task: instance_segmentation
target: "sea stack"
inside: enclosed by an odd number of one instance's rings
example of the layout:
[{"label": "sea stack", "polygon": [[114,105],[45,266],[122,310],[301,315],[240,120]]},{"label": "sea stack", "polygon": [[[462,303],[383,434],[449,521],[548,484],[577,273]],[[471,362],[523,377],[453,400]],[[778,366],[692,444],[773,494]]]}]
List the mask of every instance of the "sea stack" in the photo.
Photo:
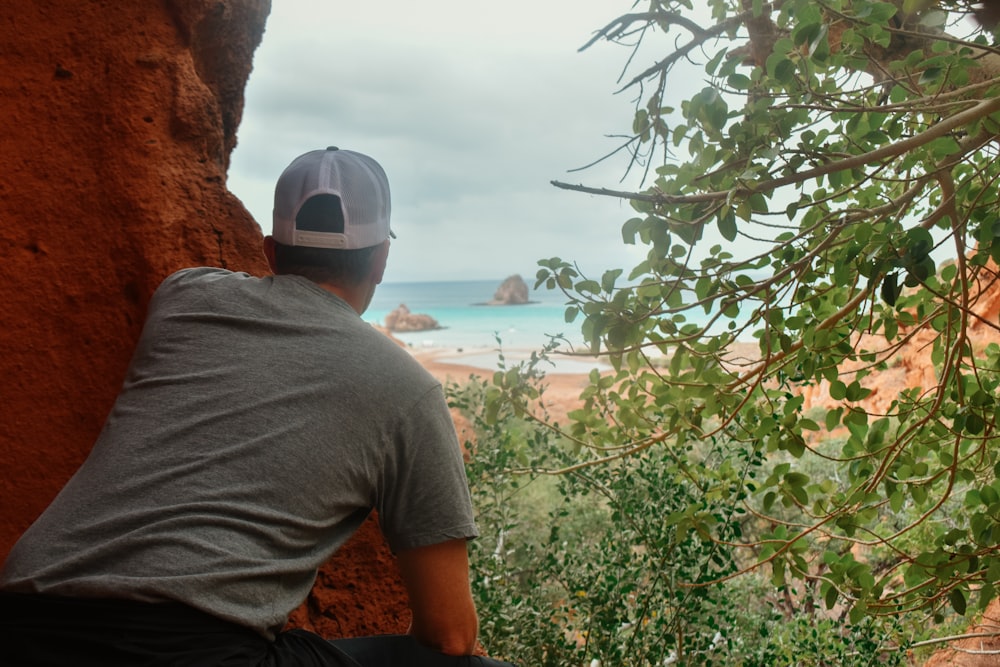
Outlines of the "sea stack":
[{"label": "sea stack", "polygon": [[385,320],[385,328],[392,332],[409,332],[433,330],[442,328],[434,318],[428,315],[411,313],[408,307],[404,304],[400,304],[400,306],[386,315]]},{"label": "sea stack", "polygon": [[495,293],[492,301],[488,305],[516,305],[525,304],[529,302],[528,296],[529,292],[527,284],[519,274],[515,274],[505,279]]}]

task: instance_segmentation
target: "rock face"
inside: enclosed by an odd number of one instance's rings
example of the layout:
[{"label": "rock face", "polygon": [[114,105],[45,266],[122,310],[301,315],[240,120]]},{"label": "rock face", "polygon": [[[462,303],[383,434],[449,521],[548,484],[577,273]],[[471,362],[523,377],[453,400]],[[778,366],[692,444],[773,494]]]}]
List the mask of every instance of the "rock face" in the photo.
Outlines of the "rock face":
[{"label": "rock face", "polygon": [[385,328],[392,332],[410,332],[440,329],[441,327],[437,321],[429,315],[412,313],[405,304],[400,304],[400,306],[386,315],[384,323]]},{"label": "rock face", "polygon": [[965,631],[967,638],[949,642],[947,647],[939,650],[925,663],[923,667],[997,667],[1000,651],[1000,638],[996,634],[1000,624],[1000,600],[994,599],[976,623]]},{"label": "rock face", "polygon": [[[0,561],[20,534],[46,506],[87,455],[119,388],[152,291],[164,276],[185,266],[212,265],[262,274],[267,270],[260,247],[261,229],[224,183],[243,108],[243,91],[270,7],[270,0],[169,0],[153,3],[39,0],[13,4],[0,22],[0,116],[4,166],[0,173],[0,292],[4,310],[0,339],[0,375],[3,379],[0,438]],[[337,633],[405,631],[405,601],[389,555],[372,523],[325,575],[309,604],[295,618],[304,626],[328,618],[327,604],[338,595]]]},{"label": "rock face", "polygon": [[489,305],[514,305],[525,304],[529,302],[529,291],[527,285],[521,276],[515,274],[505,279],[494,294],[493,300],[489,302]]}]

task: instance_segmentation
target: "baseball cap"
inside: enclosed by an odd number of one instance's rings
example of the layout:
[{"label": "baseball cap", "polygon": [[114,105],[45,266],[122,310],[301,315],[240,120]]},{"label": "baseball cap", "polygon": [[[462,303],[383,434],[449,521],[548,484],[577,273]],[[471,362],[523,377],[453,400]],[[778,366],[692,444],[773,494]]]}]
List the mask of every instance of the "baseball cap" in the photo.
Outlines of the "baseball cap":
[{"label": "baseball cap", "polygon": [[375,160],[364,154],[331,146],[325,149],[307,152],[291,162],[278,179],[274,192],[273,233],[274,240],[284,245],[319,248],[358,249],[378,245],[393,235],[390,229],[390,190],[384,170]]}]

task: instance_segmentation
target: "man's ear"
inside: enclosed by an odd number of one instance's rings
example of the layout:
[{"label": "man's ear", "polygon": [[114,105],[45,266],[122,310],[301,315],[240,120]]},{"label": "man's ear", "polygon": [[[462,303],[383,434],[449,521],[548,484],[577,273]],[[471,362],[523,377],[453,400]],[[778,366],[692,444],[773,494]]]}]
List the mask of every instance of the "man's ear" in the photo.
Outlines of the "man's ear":
[{"label": "man's ear", "polygon": [[276,265],[275,254],[275,239],[269,235],[264,237],[263,242],[263,250],[265,257],[272,272],[276,274],[278,273]]},{"label": "man's ear", "polygon": [[373,284],[380,284],[382,281],[385,270],[386,270],[390,242],[387,238],[378,248],[375,252],[372,263],[372,274]]}]

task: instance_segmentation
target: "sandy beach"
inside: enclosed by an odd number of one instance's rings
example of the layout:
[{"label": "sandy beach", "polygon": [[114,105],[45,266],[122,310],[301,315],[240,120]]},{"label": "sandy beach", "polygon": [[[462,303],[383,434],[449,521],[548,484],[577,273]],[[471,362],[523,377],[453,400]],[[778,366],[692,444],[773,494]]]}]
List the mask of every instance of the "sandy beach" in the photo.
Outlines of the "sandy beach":
[{"label": "sandy beach", "polygon": [[[611,370],[608,365],[587,357],[576,358],[565,355],[552,355],[550,364],[540,366],[545,372],[545,405],[553,414],[562,415],[578,406],[580,392],[587,386],[589,371],[596,366],[605,370]],[[461,383],[467,381],[470,376],[489,378],[497,369],[497,353],[493,351],[440,348],[407,348],[418,362],[443,383],[450,382]],[[728,357],[734,371],[740,372],[755,364],[761,357],[756,343],[733,343]],[[504,350],[508,366],[531,355],[531,350]]]},{"label": "sandy beach", "polygon": [[[588,385],[587,362],[573,359],[556,359],[554,367],[544,366],[546,373],[544,381],[545,390],[543,396],[545,409],[557,420],[564,421],[566,413],[580,405],[579,395],[582,389]],[[411,350],[414,358],[442,383],[452,382],[460,384],[468,380],[470,376],[489,379],[496,370],[495,366],[487,367],[483,362],[483,353],[440,348]],[[530,351],[505,351],[508,362],[530,354]],[[496,357],[494,352],[489,358],[494,361]]]}]

